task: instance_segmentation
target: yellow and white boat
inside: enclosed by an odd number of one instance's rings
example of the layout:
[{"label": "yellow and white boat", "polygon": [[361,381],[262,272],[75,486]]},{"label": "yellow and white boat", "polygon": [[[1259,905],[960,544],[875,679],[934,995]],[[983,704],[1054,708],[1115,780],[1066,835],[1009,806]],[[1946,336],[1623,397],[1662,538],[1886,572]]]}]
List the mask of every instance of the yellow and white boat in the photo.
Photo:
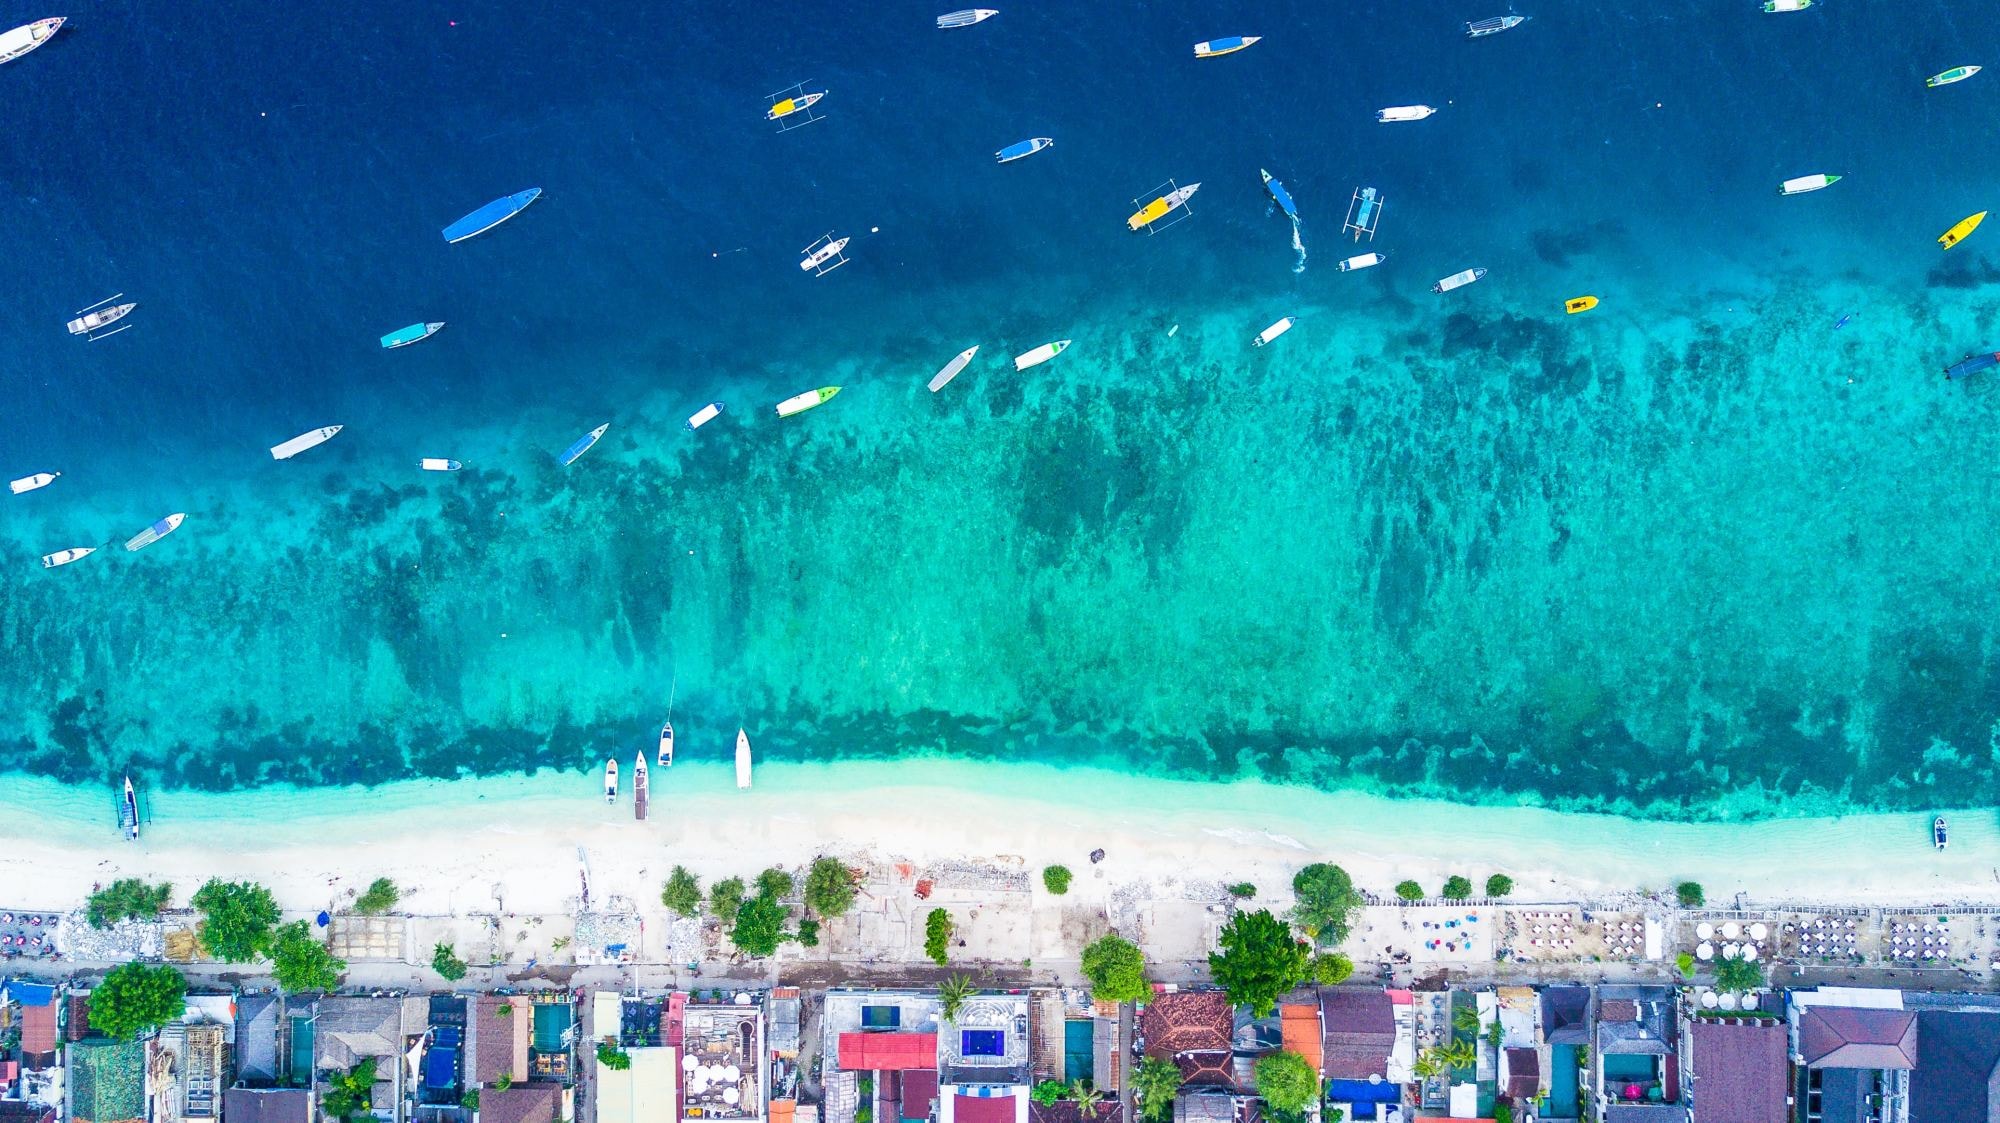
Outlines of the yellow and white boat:
[{"label": "yellow and white boat", "polygon": [[1593,295],[1587,295],[1568,300],[1565,304],[1566,314],[1575,314],[1588,311],[1595,308],[1599,302],[1599,298]]},{"label": "yellow and white boat", "polygon": [[1172,212],[1184,206],[1200,187],[1201,183],[1194,183],[1168,192],[1145,204],[1128,218],[1128,227],[1134,232],[1143,231]]},{"label": "yellow and white boat", "polygon": [[1981,211],[1959,221],[1937,239],[1942,249],[1950,249],[1979,227],[1989,212]]},{"label": "yellow and white boat", "polygon": [[802,83],[772,96],[771,103],[766,115],[767,121],[776,122],[780,132],[822,119],[812,109],[827,93],[822,89],[808,90]]}]

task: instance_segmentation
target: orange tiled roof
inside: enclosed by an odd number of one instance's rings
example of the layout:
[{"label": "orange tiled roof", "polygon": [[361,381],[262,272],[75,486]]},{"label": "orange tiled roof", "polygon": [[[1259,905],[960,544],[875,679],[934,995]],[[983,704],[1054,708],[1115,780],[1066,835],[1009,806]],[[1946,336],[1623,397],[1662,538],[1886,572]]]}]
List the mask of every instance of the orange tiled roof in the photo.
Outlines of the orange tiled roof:
[{"label": "orange tiled roof", "polygon": [[1323,1075],[1324,1058],[1319,1013],[1317,1005],[1301,1004],[1288,1004],[1281,1007],[1281,1042],[1284,1050],[1300,1054],[1315,1070]]}]

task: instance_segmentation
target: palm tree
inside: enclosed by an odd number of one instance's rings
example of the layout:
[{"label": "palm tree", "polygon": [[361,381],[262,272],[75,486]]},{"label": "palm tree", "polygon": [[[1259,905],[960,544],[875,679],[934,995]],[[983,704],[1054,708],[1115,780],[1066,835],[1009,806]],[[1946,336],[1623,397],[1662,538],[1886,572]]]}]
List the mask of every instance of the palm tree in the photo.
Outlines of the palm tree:
[{"label": "palm tree", "polygon": [[1413,1072],[1419,1079],[1428,1080],[1440,1075],[1446,1068],[1438,1056],[1439,1050],[1435,1047],[1420,1050],[1412,1067]]},{"label": "palm tree", "polygon": [[1448,1068],[1455,1069],[1469,1067],[1476,1062],[1476,1052],[1471,1042],[1456,1040],[1438,1048],[1438,1060]]},{"label": "palm tree", "polygon": [[1456,1030],[1468,1033],[1476,1032],[1479,1027],[1479,1017],[1476,1009],[1468,1006],[1460,1006],[1453,1013],[1453,1025]]},{"label": "palm tree", "polygon": [[1071,1096],[1075,1101],[1082,1119],[1088,1123],[1096,1118],[1098,1107],[1103,1099],[1103,1094],[1083,1079],[1076,1079],[1071,1086]]},{"label": "palm tree", "polygon": [[973,982],[968,975],[961,974],[952,974],[938,988],[942,1018],[946,1021],[953,1021],[975,989]]}]

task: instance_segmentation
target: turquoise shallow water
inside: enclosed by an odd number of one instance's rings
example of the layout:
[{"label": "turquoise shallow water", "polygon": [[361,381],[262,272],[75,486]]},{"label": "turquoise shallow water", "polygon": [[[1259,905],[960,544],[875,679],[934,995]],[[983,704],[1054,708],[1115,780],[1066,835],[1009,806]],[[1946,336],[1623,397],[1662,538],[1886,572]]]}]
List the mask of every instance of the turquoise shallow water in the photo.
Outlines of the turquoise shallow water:
[{"label": "turquoise shallow water", "polygon": [[[1923,92],[1920,78],[1980,46],[1941,2],[1916,19],[1860,10],[1741,20],[1696,4],[1549,12],[1493,44],[1378,7],[1070,12],[1059,50],[1035,9],[941,40],[925,14],[821,6],[807,29],[707,12],[670,44],[638,22],[582,44],[548,11],[383,27],[346,12],[324,34],[365,49],[378,83],[247,10],[235,49],[148,46],[148,26],[80,27],[14,68],[34,94],[84,120],[140,99],[108,152],[27,143],[0,214],[20,229],[79,231],[25,246],[0,279],[29,297],[0,313],[24,368],[0,462],[67,472],[55,487],[0,505],[1,736],[12,768],[95,787],[133,769],[160,786],[218,790],[590,768],[650,744],[672,689],[684,754],[722,760],[740,724],[769,761],[943,755],[1618,811],[1653,818],[1970,806],[1998,800],[1991,535],[1994,391],[1936,371],[1989,339],[2000,275],[1981,238],[1942,257],[1931,239],[1987,200],[1989,87]],[[829,121],[781,139],[756,121],[761,95],[794,79],[744,75],[744,60],[830,85]],[[1387,192],[1381,269],[1340,275],[1336,217],[1358,182]],[[134,332],[86,346],[49,329],[108,282],[146,291]],[[1204,182],[1194,221],[1151,239],[1125,233],[1126,200],[1168,175]],[[492,236],[446,248],[436,229],[480,201],[531,181],[548,197]],[[42,573],[33,558],[63,546],[115,542],[175,509],[189,524],[157,547]],[[1290,27],[1241,57],[1163,70],[1224,18]],[[1257,167],[1279,170],[1306,209],[1306,272],[1259,192]],[[829,226],[856,236],[852,266],[808,280],[793,253]],[[272,464],[265,446],[336,420],[348,431],[296,461]],[[846,387],[825,409],[780,424],[771,403],[826,383]],[[452,325],[430,342],[384,355],[374,336],[431,317]],[[1445,110],[1422,126],[1377,127],[1374,107],[1428,99]],[[1847,177],[1826,193],[1778,200],[1774,183],[1819,168]],[[980,360],[941,395],[922,388],[939,364],[976,341]],[[991,149],[1048,132],[1055,150],[998,170]],[[1005,358],[1057,337],[1076,346],[1023,376]],[[565,471],[551,455],[606,420],[606,441]],[[1474,263],[1488,279],[1440,299],[1428,283]],[[714,397],[732,411],[693,437],[679,420]],[[1300,327],[1261,351],[1248,339],[1287,313]],[[463,458],[455,477],[414,472],[421,455]],[[1564,318],[1562,299],[1589,291],[1604,305]]]}]

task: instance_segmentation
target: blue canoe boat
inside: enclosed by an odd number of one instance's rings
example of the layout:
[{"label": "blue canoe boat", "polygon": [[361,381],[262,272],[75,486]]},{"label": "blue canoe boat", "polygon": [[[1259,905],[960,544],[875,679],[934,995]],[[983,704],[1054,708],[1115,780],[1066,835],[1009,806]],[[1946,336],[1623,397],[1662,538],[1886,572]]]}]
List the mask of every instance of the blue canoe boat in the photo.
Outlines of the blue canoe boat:
[{"label": "blue canoe boat", "polygon": [[1054,145],[1052,138],[1040,137],[1021,141],[1006,147],[996,152],[997,163],[1011,162],[1039,152]]},{"label": "blue canoe boat", "polygon": [[1963,378],[2000,364],[2000,353],[1982,353],[1967,356],[1945,370],[1945,378],[1950,379]]},{"label": "blue canoe boat", "polygon": [[576,441],[558,457],[561,465],[568,466],[594,446],[608,429],[608,423],[597,427]]},{"label": "blue canoe boat", "polygon": [[1286,188],[1266,170],[1259,169],[1267,192],[1288,217],[1294,220],[1299,219],[1294,200]]},{"label": "blue canoe boat", "polygon": [[443,229],[443,236],[448,243],[455,243],[474,237],[506,221],[535,201],[543,190],[536,186],[495,200],[481,207]]},{"label": "blue canoe boat", "polygon": [[383,348],[390,349],[401,347],[426,339],[446,325],[442,322],[430,322],[414,324],[383,336],[380,341]]}]

